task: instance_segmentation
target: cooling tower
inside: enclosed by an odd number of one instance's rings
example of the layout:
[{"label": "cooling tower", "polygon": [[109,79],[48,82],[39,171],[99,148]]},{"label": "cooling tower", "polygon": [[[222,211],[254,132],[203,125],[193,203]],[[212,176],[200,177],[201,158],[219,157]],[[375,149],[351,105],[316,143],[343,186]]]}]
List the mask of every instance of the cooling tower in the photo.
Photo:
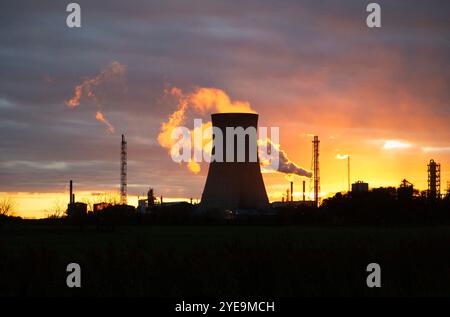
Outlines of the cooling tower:
[{"label": "cooling tower", "polygon": [[[269,203],[262,176],[259,163],[259,159],[257,155],[257,144],[256,132],[254,137],[245,136],[245,158],[239,162],[237,160],[237,154],[238,144],[236,136],[230,137],[227,141],[227,127],[232,128],[240,128],[244,129],[251,128],[257,129],[258,115],[253,113],[221,113],[217,114],[212,114],[212,125],[222,131],[223,138],[223,142],[219,142],[219,138],[214,137],[212,154],[216,154],[219,146],[223,151],[223,160],[221,163],[217,158],[211,161],[201,201],[201,210],[214,209],[229,210],[244,209],[263,209],[268,207]],[[234,161],[226,160],[227,156],[227,144],[234,144]],[[229,157],[232,156],[229,152]]]}]

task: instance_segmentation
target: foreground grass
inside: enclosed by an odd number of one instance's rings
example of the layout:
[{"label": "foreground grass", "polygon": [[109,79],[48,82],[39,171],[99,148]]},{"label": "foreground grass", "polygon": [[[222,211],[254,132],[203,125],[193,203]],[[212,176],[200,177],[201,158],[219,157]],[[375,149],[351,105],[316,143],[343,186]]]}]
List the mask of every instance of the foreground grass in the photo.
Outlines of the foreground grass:
[{"label": "foreground grass", "polygon": [[[31,225],[5,226],[0,233],[0,295],[34,295],[47,296],[82,295],[110,296],[119,295],[156,296],[325,296],[334,295],[407,296],[450,295],[450,227],[415,227],[393,228],[347,227],[257,226],[149,226],[121,227],[109,232],[98,232],[92,227],[81,229],[74,227]],[[82,289],[75,290],[66,288],[66,264],[76,262],[82,266]],[[380,263],[382,270],[382,289],[368,289],[366,285],[366,265],[372,262]]]}]

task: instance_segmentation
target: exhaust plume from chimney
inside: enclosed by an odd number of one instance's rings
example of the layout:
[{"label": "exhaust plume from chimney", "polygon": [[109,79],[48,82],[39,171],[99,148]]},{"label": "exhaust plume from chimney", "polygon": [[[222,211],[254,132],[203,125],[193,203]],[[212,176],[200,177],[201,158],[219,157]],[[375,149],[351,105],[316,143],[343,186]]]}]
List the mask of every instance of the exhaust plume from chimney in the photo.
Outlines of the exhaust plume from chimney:
[{"label": "exhaust plume from chimney", "polygon": [[[173,130],[185,123],[188,112],[191,112],[202,115],[213,112],[221,113],[225,112],[246,113],[255,113],[248,102],[236,101],[231,101],[230,97],[222,90],[214,88],[197,88],[193,93],[185,94],[179,88],[173,87],[174,88],[165,90],[166,95],[173,95],[178,101],[178,105],[176,110],[171,114],[166,122],[162,123],[160,132],[158,136],[158,143],[170,152],[176,142],[172,137]],[[200,165],[191,159],[187,165],[190,171],[196,173],[200,172]],[[212,139],[212,135],[201,144],[202,148],[193,150],[202,150],[204,145],[210,143]],[[211,126],[211,122],[202,123],[201,129],[203,130]],[[192,139],[190,144],[197,145]],[[194,130],[191,130],[191,135],[193,138]]]},{"label": "exhaust plume from chimney", "polygon": [[[173,96],[178,100],[178,105],[176,110],[171,114],[166,122],[162,123],[158,139],[158,143],[163,147],[167,149],[170,154],[177,140],[172,139],[172,134],[173,130],[185,123],[188,113],[204,115],[212,112],[219,113],[257,113],[248,102],[236,100],[232,101],[230,97],[222,90],[215,88],[208,88],[198,87],[193,93],[187,94],[183,93],[181,89],[175,87],[165,90],[165,94]],[[258,140],[258,145],[275,146],[279,151],[280,158],[277,172],[289,174],[295,174],[300,176],[311,177],[312,173],[300,167],[290,160],[284,150],[280,150],[280,145],[273,143],[269,138],[262,140]],[[200,164],[192,160],[187,163],[188,169],[195,173],[200,172]],[[264,172],[274,171],[269,169],[270,164],[266,164],[266,158],[260,157],[260,161]],[[202,146],[212,143],[212,135],[203,140]],[[210,121],[206,123],[202,123],[201,129],[204,130],[212,125]],[[191,139],[191,144],[197,146],[198,144]],[[264,151],[260,151],[257,153],[261,156]],[[191,130],[192,139],[195,131]],[[194,151],[203,149],[196,149],[195,147]]]},{"label": "exhaust plume from chimney", "polygon": [[[265,139],[263,140],[258,140],[259,146],[266,145],[271,148],[275,148],[278,149],[279,157],[279,162],[278,167],[275,171],[283,173],[288,174],[288,178],[291,182],[292,178],[291,175],[296,175],[311,178],[313,173],[302,168],[293,162],[289,159],[286,152],[280,148],[280,145],[274,143],[269,139]],[[263,168],[263,172],[270,172],[274,170],[268,168],[268,164],[265,155],[264,151],[258,151],[261,159],[261,164]]]},{"label": "exhaust plume from chimney", "polygon": [[104,84],[114,82],[119,82],[124,84],[124,78],[126,70],[125,66],[117,61],[113,61],[103,69],[95,77],[86,79],[75,87],[73,97],[65,102],[68,107],[73,108],[77,107],[80,103],[81,99],[85,97],[92,100],[95,105],[98,109],[96,113],[95,118],[106,125],[109,133],[114,133],[114,127],[105,117],[102,111],[103,103],[97,92],[102,86]]},{"label": "exhaust plume from chimney", "polygon": [[115,129],[113,125],[105,118],[102,112],[98,111],[96,113],[96,119],[99,121],[104,123],[107,127],[107,131],[112,134],[116,133],[115,132]]}]

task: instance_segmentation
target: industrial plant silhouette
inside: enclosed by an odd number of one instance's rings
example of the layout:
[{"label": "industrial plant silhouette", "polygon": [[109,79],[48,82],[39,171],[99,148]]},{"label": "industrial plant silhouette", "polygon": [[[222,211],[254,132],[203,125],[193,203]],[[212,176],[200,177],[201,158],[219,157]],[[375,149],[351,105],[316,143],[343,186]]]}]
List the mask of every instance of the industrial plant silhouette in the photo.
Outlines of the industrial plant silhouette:
[{"label": "industrial plant silhouette", "polygon": [[[95,296],[135,295],[140,296],[260,296],[401,295],[450,295],[450,277],[447,264],[450,260],[450,237],[447,227],[450,223],[450,194],[440,195],[440,164],[433,160],[428,163],[428,190],[420,192],[404,178],[398,187],[370,188],[368,183],[361,181],[354,182],[348,191],[320,201],[319,152],[319,136],[314,136],[312,141],[314,198],[306,200],[305,180],[302,181],[302,199],[294,200],[292,180],[282,201],[269,203],[258,161],[250,162],[248,150],[252,141],[248,137],[244,162],[211,162],[200,203],[188,202],[165,202],[162,196],[157,199],[153,188],[149,188],[146,199],[139,199],[138,207],[127,205],[127,142],[123,134],[120,143],[120,200],[116,204],[106,201],[90,205],[76,200],[76,184],[71,179],[66,216],[35,220],[0,215],[0,295],[70,296],[79,294]],[[221,113],[212,115],[212,125],[222,130],[228,127],[257,127],[258,114],[245,113]],[[76,290],[67,288],[65,284],[65,265],[72,262],[79,263],[84,271],[83,288]],[[368,289],[365,284],[365,267],[373,261],[384,267],[383,280],[387,287]],[[29,268],[30,262],[39,274]]]},{"label": "industrial plant silhouette", "polygon": [[[119,225],[122,220],[126,223],[162,223],[166,222],[183,223],[223,222],[244,223],[278,223],[282,222],[305,223],[311,221],[325,223],[338,223],[342,224],[358,222],[378,224],[383,223],[427,223],[450,222],[449,191],[444,195],[441,194],[440,181],[440,164],[431,159],[428,165],[428,190],[423,192],[414,189],[414,185],[403,178],[398,188],[390,187],[369,189],[369,183],[358,181],[350,185],[349,175],[349,191],[345,193],[338,193],[333,197],[320,201],[319,148],[319,136],[314,136],[312,141],[313,163],[313,199],[307,201],[305,191],[305,179],[302,183],[302,199],[294,201],[292,180],[282,201],[269,203],[260,168],[259,160],[250,161],[249,149],[257,147],[256,142],[246,135],[244,161],[237,162],[237,143],[233,139],[235,161],[212,161],[209,165],[209,169],[200,203],[194,204],[192,198],[189,202],[164,202],[162,194],[159,200],[155,197],[153,188],[149,189],[146,199],[139,199],[138,207],[127,205],[127,143],[123,134],[120,145],[120,204],[115,205],[105,202],[94,204],[89,212],[87,204],[75,201],[72,180],[70,180],[70,189],[66,220],[78,223],[96,223],[101,224],[112,219]],[[257,128],[258,115],[254,113],[220,113],[211,115],[213,127],[220,129],[224,137],[220,144],[213,140],[212,152],[215,152],[218,146],[222,147],[223,158],[227,155],[226,128]]]},{"label": "industrial plant silhouette", "polygon": [[[353,224],[357,223],[372,224],[409,224],[450,223],[450,197],[448,187],[445,194],[441,194],[440,164],[431,159],[428,165],[428,190],[421,192],[415,189],[413,185],[404,178],[398,187],[377,188],[369,189],[369,184],[360,180],[350,185],[350,175],[348,180],[349,191],[320,201],[319,148],[319,136],[314,136],[312,140],[313,194],[312,200],[306,199],[306,180],[302,181],[302,199],[294,200],[294,183],[291,181],[282,200],[269,203],[258,158],[255,162],[250,160],[249,149],[257,147],[256,141],[246,136],[244,161],[237,162],[237,143],[234,139],[234,161],[211,161],[200,203],[180,201],[176,202],[165,202],[162,195],[156,199],[154,188],[149,188],[147,198],[140,198],[137,206],[127,205],[127,143],[123,134],[120,141],[120,200],[116,203],[110,201],[98,202],[89,207],[86,203],[77,201],[72,180],[69,181],[69,196],[66,214],[63,218],[51,219],[53,224],[64,223],[83,225],[95,224],[99,228],[108,227],[112,225],[129,224],[175,223],[180,224],[207,223],[289,223],[293,224],[324,223]],[[213,140],[212,154],[221,145],[224,158],[227,156],[226,128],[257,128],[258,115],[254,113],[212,113],[212,126],[221,130],[224,138],[220,144]],[[1,216],[1,223],[17,221],[17,217]]]}]

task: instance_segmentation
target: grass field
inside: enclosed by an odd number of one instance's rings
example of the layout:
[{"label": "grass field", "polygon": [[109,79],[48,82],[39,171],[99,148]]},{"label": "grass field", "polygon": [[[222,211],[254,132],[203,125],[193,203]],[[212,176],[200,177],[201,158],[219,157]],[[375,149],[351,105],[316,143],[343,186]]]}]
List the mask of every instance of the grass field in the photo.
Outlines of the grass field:
[{"label": "grass field", "polygon": [[[82,295],[111,296],[121,295],[136,296],[278,296],[413,296],[450,295],[450,227],[412,227],[390,228],[355,227],[254,226],[146,226],[120,227],[108,232],[97,232],[94,227],[86,227],[81,230],[77,227],[33,225],[5,225],[0,232],[0,295],[28,295],[51,296]],[[82,272],[82,289],[69,289],[66,285],[66,265],[72,262],[80,263]],[[366,285],[366,265],[374,261],[381,265],[382,287],[378,289],[369,289]]]}]

